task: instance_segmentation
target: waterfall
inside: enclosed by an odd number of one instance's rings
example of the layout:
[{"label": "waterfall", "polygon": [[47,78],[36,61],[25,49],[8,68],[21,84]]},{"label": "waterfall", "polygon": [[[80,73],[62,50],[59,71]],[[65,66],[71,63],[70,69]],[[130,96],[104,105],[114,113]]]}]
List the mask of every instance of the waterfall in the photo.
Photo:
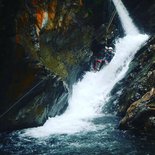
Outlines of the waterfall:
[{"label": "waterfall", "polygon": [[136,52],[143,44],[148,39],[147,35],[140,34],[139,32],[133,23],[126,9],[120,0],[113,0],[119,15],[122,24],[125,32],[126,36],[117,40],[115,45],[116,53],[113,59],[110,64],[105,67],[100,71],[95,73],[93,72],[88,72],[84,75],[83,79],[73,86],[73,91],[72,95],[69,100],[69,105],[66,111],[63,115],[48,119],[45,124],[41,127],[29,129],[26,130],[24,135],[27,135],[37,137],[41,137],[48,136],[52,134],[73,134],[77,132],[81,132],[93,130],[97,130],[99,128],[93,124],[92,119],[101,115],[101,110],[110,97],[109,95],[112,89],[118,81],[122,79],[127,71],[130,63],[134,56]]},{"label": "waterfall", "polygon": [[139,34],[139,32],[135,25],[134,26],[133,22],[131,18],[129,18],[129,14],[122,2],[121,0],[113,0],[113,2],[119,15],[119,17],[121,21],[122,25],[126,35],[132,34],[134,35]]}]

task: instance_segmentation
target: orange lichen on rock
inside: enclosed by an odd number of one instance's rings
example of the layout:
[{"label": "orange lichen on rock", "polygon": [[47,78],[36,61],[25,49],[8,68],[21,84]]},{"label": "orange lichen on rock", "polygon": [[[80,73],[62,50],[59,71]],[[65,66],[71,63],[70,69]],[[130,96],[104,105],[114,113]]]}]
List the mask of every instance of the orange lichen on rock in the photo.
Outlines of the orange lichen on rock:
[{"label": "orange lichen on rock", "polygon": [[50,20],[54,20],[56,15],[57,1],[58,0],[55,0],[51,1],[48,5],[48,19]]},{"label": "orange lichen on rock", "polygon": [[80,0],[80,5],[83,6],[83,0]]},{"label": "orange lichen on rock", "polygon": [[36,12],[36,18],[37,22],[36,20],[37,23],[36,24],[39,28],[40,30],[42,28],[43,18],[44,20],[44,15],[45,11],[42,9],[37,9]]},{"label": "orange lichen on rock", "polygon": [[49,20],[47,19],[48,17],[48,13],[43,9],[37,9],[36,12],[36,28],[38,36],[39,36],[40,30],[45,26],[44,23],[45,25],[45,20]]},{"label": "orange lichen on rock", "polygon": [[57,0],[53,0],[49,2],[51,3],[48,4],[48,21],[47,28],[45,29],[50,30],[54,28],[54,21],[56,16],[57,4]]}]

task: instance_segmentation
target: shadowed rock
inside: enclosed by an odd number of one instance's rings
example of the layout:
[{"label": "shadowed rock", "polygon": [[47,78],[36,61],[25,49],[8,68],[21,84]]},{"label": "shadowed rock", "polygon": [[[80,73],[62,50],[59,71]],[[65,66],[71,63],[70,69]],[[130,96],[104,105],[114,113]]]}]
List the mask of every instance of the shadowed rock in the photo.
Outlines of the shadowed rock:
[{"label": "shadowed rock", "polygon": [[155,125],[155,120],[154,122],[152,118],[154,118],[155,116],[155,88],[152,88],[151,91],[147,92],[142,98],[135,102],[131,104],[127,111],[125,116],[124,117],[120,122],[120,126],[118,126],[122,129],[146,129],[148,128],[148,124],[150,124],[150,120],[152,120],[152,127],[154,127]]}]

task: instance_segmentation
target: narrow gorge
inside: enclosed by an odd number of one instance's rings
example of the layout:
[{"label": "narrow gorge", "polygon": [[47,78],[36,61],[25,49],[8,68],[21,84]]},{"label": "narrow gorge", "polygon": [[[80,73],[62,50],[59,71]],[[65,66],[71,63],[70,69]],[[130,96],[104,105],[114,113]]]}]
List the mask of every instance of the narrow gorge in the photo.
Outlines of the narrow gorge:
[{"label": "narrow gorge", "polygon": [[[18,1],[0,0],[1,15],[0,18],[0,34],[1,60],[0,81],[1,85],[0,92],[1,99],[0,118],[0,154],[41,154],[64,155],[70,154],[95,155],[110,155],[133,154],[138,155],[142,154],[153,155],[155,150],[154,148],[155,118],[155,107],[154,103],[155,95],[155,53],[155,44],[154,29],[155,21],[154,17],[155,7],[155,1],[136,0],[132,2],[128,0],[123,1],[119,0],[66,0],[62,1],[58,0],[28,0]],[[96,57],[99,51],[108,46],[113,50],[114,55],[111,61],[105,63],[100,70],[95,70],[95,63],[100,62]]]}]

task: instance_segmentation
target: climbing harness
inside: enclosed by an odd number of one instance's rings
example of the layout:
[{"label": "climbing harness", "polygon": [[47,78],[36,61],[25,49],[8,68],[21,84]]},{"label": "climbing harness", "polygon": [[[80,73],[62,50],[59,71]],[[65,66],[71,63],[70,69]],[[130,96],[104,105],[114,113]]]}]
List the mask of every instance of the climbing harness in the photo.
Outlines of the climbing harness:
[{"label": "climbing harness", "polygon": [[110,19],[108,25],[106,29],[106,33],[108,33],[108,31],[115,17],[117,11],[116,10],[115,8]]}]

